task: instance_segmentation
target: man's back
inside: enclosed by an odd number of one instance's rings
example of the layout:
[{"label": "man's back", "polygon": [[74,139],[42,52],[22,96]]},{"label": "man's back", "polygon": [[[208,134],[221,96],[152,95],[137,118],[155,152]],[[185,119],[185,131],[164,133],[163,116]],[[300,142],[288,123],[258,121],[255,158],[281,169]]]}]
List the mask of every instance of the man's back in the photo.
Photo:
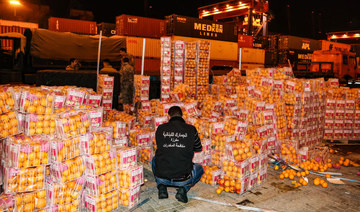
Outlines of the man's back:
[{"label": "man's back", "polygon": [[184,120],[180,117],[172,117],[168,123],[159,126],[156,132],[156,140],[158,148],[156,152],[156,163],[157,165],[155,171],[157,177],[168,179],[174,179],[188,176],[190,173],[193,167],[192,159],[195,151],[201,151],[202,147],[195,127],[191,125],[186,124]]},{"label": "man's back", "polygon": [[122,66],[120,72],[121,77],[120,78],[121,82],[120,83],[120,99],[122,102],[122,104],[132,104],[133,100],[134,86],[134,68],[126,62]]}]

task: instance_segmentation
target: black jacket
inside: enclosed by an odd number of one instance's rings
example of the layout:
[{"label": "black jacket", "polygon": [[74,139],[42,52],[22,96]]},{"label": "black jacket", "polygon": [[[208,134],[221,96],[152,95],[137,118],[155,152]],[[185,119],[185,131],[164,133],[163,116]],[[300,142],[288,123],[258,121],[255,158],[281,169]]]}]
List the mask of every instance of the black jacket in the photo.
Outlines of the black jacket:
[{"label": "black jacket", "polygon": [[193,168],[192,160],[194,155],[194,151],[198,152],[202,151],[202,145],[197,131],[195,127],[191,125],[185,123],[184,119],[180,117],[172,117],[169,122],[161,125],[157,129],[156,134],[156,138],[157,150],[155,154],[155,176],[162,178],[169,179],[177,179],[188,176],[191,172]]}]

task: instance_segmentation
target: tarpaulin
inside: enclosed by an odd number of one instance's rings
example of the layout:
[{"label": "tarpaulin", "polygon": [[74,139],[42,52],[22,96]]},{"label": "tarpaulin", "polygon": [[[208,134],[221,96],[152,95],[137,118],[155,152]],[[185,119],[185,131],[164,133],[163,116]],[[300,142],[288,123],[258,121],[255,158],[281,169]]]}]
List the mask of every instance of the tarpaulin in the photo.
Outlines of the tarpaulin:
[{"label": "tarpaulin", "polygon": [[[81,35],[76,34],[67,32],[55,32],[43,29],[32,29],[32,33],[31,48],[30,52],[32,56],[44,59],[59,60],[68,60],[72,58],[76,58],[80,61],[87,62],[96,62],[97,60],[99,36],[95,36]],[[113,62],[120,61],[120,48],[126,48],[126,39],[122,37],[116,36],[108,37],[102,36],[101,55],[101,59],[108,59]]]}]

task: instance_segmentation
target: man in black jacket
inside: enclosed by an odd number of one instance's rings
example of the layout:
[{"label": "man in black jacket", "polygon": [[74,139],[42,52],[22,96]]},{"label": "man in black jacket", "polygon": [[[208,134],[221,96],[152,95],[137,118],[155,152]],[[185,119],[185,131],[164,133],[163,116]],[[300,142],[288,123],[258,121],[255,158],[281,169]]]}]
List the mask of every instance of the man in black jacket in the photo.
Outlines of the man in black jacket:
[{"label": "man in black jacket", "polygon": [[152,167],[159,192],[159,199],[163,199],[168,198],[167,187],[168,186],[178,187],[176,197],[180,201],[186,203],[188,199],[186,194],[192,186],[196,184],[200,179],[204,171],[200,164],[194,164],[192,161],[194,154],[194,152],[198,152],[202,151],[202,145],[197,131],[195,127],[186,123],[182,117],[182,112],[181,108],[177,106],[174,106],[169,109],[168,113],[171,118],[168,123],[163,124],[159,126],[156,132],[156,136],[157,150],[152,161]]}]

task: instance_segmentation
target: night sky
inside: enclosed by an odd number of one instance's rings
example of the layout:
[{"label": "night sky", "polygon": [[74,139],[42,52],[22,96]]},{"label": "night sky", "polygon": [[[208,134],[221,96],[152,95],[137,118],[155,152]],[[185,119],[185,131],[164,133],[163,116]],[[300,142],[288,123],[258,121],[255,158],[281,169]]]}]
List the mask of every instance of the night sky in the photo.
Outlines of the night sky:
[{"label": "night sky", "polygon": [[[360,0],[347,0],[343,1],[337,0],[269,0],[270,12],[274,18],[269,25],[269,32],[302,36],[316,38],[324,38],[326,32],[352,30],[360,30]],[[95,21],[102,22],[115,23],[115,17],[122,14],[126,14],[144,16],[156,18],[162,18],[173,13],[182,15],[198,17],[197,8],[203,6],[222,1],[210,0],[130,0],[127,1],[101,0],[42,0],[50,4],[53,14],[60,15],[67,12],[69,7],[89,10],[93,12],[95,17]],[[147,11],[144,6],[147,2]]]}]

